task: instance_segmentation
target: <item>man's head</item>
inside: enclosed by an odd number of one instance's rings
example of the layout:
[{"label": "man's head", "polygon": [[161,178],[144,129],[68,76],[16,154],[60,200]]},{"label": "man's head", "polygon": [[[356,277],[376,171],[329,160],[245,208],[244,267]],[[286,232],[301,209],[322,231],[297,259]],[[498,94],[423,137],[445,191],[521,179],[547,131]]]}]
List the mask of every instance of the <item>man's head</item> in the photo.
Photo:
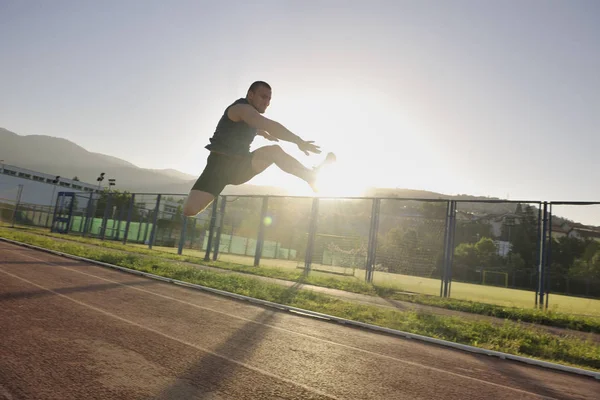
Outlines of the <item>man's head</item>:
[{"label": "man's head", "polygon": [[252,84],[248,90],[246,98],[251,105],[261,114],[265,112],[270,103],[271,97],[271,88],[269,84],[263,81],[257,81]]}]

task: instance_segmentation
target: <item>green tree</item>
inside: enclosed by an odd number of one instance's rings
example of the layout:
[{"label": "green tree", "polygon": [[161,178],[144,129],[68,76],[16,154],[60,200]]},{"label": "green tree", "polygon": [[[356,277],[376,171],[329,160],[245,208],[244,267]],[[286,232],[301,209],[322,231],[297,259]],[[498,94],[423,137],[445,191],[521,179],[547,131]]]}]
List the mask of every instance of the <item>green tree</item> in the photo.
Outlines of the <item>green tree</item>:
[{"label": "green tree", "polygon": [[[586,243],[580,239],[564,236],[557,239],[552,238],[550,258],[551,268],[551,273],[557,280],[562,282],[572,276],[570,270],[575,267],[577,260],[581,259],[582,261],[586,262],[590,261],[594,253],[592,252],[587,258],[583,257],[586,250]],[[569,286],[569,283],[565,281],[566,285]]]},{"label": "green tree", "polygon": [[523,270],[525,266],[525,262],[521,256],[520,254],[514,254],[513,256],[512,254],[507,264],[507,272],[511,273],[512,279],[512,285],[515,286],[517,282],[516,281],[516,276],[518,271],[522,271]]},{"label": "green tree", "polygon": [[[108,204],[108,199],[110,196],[110,203],[111,209],[108,214],[110,219],[112,215],[113,210],[120,210],[125,207],[125,215],[128,212],[132,194],[126,191],[122,192],[115,190],[108,192],[106,190],[100,193],[96,201],[95,214],[94,214],[96,218],[101,218],[104,216],[105,210]],[[138,206],[134,204],[132,220],[140,220],[140,211]]]},{"label": "green tree", "polygon": [[582,256],[583,260],[588,261],[592,261],[593,258],[597,256],[599,251],[600,251],[600,242],[593,240],[587,240],[585,243],[585,248],[584,248]]},{"label": "green tree", "polygon": [[474,244],[465,243],[461,243],[456,247],[453,260],[454,262],[454,266],[457,266],[461,268],[472,269],[478,266],[479,262],[479,258]]},{"label": "green tree", "polygon": [[585,279],[586,281],[595,280],[600,280],[600,249],[588,260],[581,258],[574,261],[573,267],[569,271],[569,276],[573,278]]},{"label": "green tree", "polygon": [[421,205],[421,211],[424,217],[431,219],[445,219],[447,212],[447,202],[423,202]]},{"label": "green tree", "polygon": [[591,262],[591,277],[595,279],[600,279],[600,250],[598,250],[592,259]]},{"label": "green tree", "polygon": [[476,243],[480,238],[485,237],[489,237],[491,234],[490,229],[490,225],[479,221],[464,221],[460,220],[456,222],[455,237],[455,243],[459,244],[462,243]]},{"label": "green tree", "polygon": [[[524,263],[524,269],[528,270],[532,270],[536,268],[536,263],[537,257],[536,253],[538,246],[538,220],[537,209],[531,206],[526,205],[525,207],[517,207],[516,213],[519,217],[519,223],[514,226],[510,227],[511,258],[517,254],[521,257]],[[503,230],[508,229],[508,227],[503,227]]]},{"label": "green tree", "polygon": [[489,268],[494,266],[494,261],[496,261],[499,257],[497,253],[497,249],[495,244],[492,239],[484,237],[480,239],[480,241],[475,244],[475,250],[479,261],[481,265],[485,268]]},{"label": "green tree", "polygon": [[479,269],[488,269],[503,265],[504,260],[497,253],[497,249],[492,239],[484,237],[474,244],[468,243],[461,243],[455,248],[453,266],[453,275],[458,279],[470,281],[477,279],[480,275]]}]

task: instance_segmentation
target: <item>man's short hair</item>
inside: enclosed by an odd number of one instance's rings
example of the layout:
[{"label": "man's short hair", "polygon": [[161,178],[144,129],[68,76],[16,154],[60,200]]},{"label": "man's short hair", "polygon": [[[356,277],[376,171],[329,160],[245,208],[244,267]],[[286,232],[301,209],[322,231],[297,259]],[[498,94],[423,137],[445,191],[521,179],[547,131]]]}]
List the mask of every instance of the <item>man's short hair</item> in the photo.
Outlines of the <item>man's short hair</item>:
[{"label": "man's short hair", "polygon": [[272,90],[270,85],[267,83],[263,81],[256,81],[252,83],[249,88],[248,91],[255,92],[259,87],[263,86],[270,90]]}]

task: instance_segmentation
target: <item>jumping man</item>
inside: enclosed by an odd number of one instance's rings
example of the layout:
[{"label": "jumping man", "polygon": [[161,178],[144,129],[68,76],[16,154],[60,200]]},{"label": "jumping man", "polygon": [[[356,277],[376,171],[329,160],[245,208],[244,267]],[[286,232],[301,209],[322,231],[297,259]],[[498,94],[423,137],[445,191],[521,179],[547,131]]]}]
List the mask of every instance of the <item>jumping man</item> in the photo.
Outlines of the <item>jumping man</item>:
[{"label": "jumping man", "polygon": [[[322,150],[311,141],[306,141],[291,132],[281,124],[263,116],[271,101],[271,86],[264,81],[256,81],[249,87],[246,97],[237,100],[227,108],[218,123],[214,134],[206,148],[210,151],[205,169],[192,188],[186,200],[183,211],[185,216],[195,216],[211,204],[227,185],[239,185],[248,181],[265,170],[272,164],[276,164],[281,170],[304,180],[315,190],[315,184],[318,168],[311,169],[307,168],[277,145],[265,146],[250,152],[250,145],[257,134],[276,143],[281,139],[295,144],[307,155],[311,153],[320,154]],[[329,153],[326,162],[333,161],[334,155]]]}]

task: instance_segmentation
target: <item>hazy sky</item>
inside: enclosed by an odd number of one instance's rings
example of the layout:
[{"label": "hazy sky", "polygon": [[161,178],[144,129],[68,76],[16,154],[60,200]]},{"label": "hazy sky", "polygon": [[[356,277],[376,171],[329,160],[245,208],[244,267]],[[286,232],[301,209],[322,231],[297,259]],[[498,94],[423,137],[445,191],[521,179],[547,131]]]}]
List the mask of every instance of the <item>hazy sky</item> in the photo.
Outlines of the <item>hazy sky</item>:
[{"label": "hazy sky", "polygon": [[[226,106],[244,94],[252,80],[267,80],[273,87],[272,105],[265,113],[305,139],[310,139],[338,155],[339,184],[355,187],[382,186],[538,200],[600,200],[600,41],[600,1],[478,1],[376,1],[212,1],[14,1],[0,0],[0,126],[20,134],[44,134],[69,139],[89,150],[123,158],[143,168],[173,168],[196,175],[202,171],[208,153],[204,148]],[[251,183],[303,188],[303,183],[273,168]],[[291,145],[283,146],[309,166],[323,157],[305,157]],[[269,143],[259,138],[253,147]]]}]

